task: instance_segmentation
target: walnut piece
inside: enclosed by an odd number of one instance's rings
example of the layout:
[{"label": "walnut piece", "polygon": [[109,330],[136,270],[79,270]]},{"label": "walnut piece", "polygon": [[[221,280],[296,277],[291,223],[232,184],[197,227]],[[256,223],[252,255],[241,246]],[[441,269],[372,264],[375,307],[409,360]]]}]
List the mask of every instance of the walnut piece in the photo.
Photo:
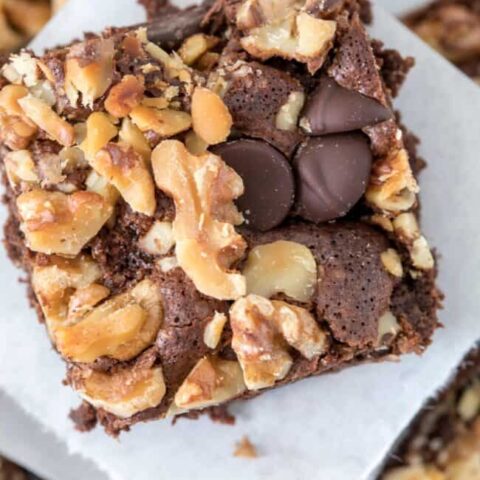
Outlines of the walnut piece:
[{"label": "walnut piece", "polygon": [[403,277],[403,269],[402,262],[400,256],[396,250],[391,247],[381,254],[381,260],[386,270],[392,275],[396,277]]},{"label": "walnut piece", "polygon": [[230,134],[233,120],[227,107],[219,95],[208,89],[201,87],[196,87],[192,97],[192,112],[193,128],[196,134],[209,145],[214,145],[225,141]]},{"label": "walnut piece", "polygon": [[121,418],[128,418],[142,411],[158,406],[162,401],[166,392],[166,388],[161,367],[145,368],[126,368],[111,374],[89,370],[80,378],[75,379],[74,387],[84,399],[95,407],[100,408]]},{"label": "walnut piece", "polygon": [[380,346],[385,339],[390,339],[398,334],[402,330],[396,318],[391,311],[386,311],[380,318],[378,322],[378,337],[377,342]]},{"label": "walnut piece", "polygon": [[323,64],[328,52],[332,48],[337,26],[335,21],[316,18],[305,11],[299,9],[301,2],[285,0],[279,2],[275,0],[247,0],[239,10],[237,17],[237,24],[247,35],[241,39],[241,45],[251,55],[262,60],[267,60],[272,57],[277,56],[305,63],[310,73],[314,75]]},{"label": "walnut piece", "polygon": [[218,44],[219,40],[217,37],[206,35],[202,33],[198,33],[191,36],[184,40],[178,52],[181,58],[186,65],[190,66],[197,62],[203,55]]},{"label": "walnut piece", "polygon": [[76,362],[92,362],[101,357],[105,356],[119,360],[125,361],[133,358],[154,342],[163,319],[163,311],[161,295],[155,283],[147,279],[137,284],[133,289],[110,299],[96,308],[76,323],[68,316],[65,325],[60,325],[55,329],[54,336],[58,350],[66,357]]},{"label": "walnut piece", "polygon": [[461,418],[465,422],[470,422],[476,418],[480,412],[480,383],[477,381],[463,391],[460,397],[457,406],[457,412]]},{"label": "walnut piece", "polygon": [[317,283],[317,267],[315,259],[309,248],[301,244],[288,241],[277,241],[272,243],[254,247],[250,252],[243,271],[247,281],[247,292],[269,298],[278,293],[283,293],[295,300],[302,302],[308,302],[313,296]]},{"label": "walnut piece", "polygon": [[375,207],[386,212],[397,213],[408,210],[413,207],[416,201],[416,195],[419,191],[418,185],[414,177],[409,163],[408,154],[404,148],[393,152],[387,157],[375,166],[370,185],[366,193],[367,200]]},{"label": "walnut piece", "polygon": [[120,118],[126,117],[132,110],[134,108],[140,104],[144,94],[144,83],[143,78],[138,78],[132,75],[125,75],[120,82],[111,89],[105,101],[105,107],[106,111],[115,117]]},{"label": "walnut piece", "polygon": [[273,386],[275,382],[286,377],[293,363],[292,359],[288,351],[290,346],[297,350],[307,359],[311,360],[325,353],[327,346],[327,337],[310,313],[306,310],[280,301],[272,301],[256,295],[249,295],[234,303],[230,310],[230,322],[233,333],[232,342],[232,347],[236,354],[242,368],[245,382],[249,390],[257,390]]},{"label": "walnut piece", "polygon": [[31,95],[19,99],[18,102],[27,118],[54,139],[58,143],[66,147],[71,146],[75,140],[75,135],[73,126],[63,119],[45,102]]},{"label": "walnut piece", "polygon": [[0,141],[12,150],[26,149],[37,132],[38,130],[35,124],[19,116],[12,116],[4,114],[0,111]]},{"label": "walnut piece", "polygon": [[113,39],[94,38],[74,45],[70,48],[65,65],[65,89],[68,99],[72,106],[76,106],[80,93],[82,97],[81,101],[83,106],[92,108],[95,100],[96,100],[106,93],[112,82],[113,74],[114,43]]},{"label": "walnut piece", "polygon": [[192,120],[190,114],[181,111],[169,109],[158,109],[140,105],[131,110],[130,117],[133,122],[142,132],[153,131],[163,137],[170,137],[187,130],[192,126]]},{"label": "walnut piece", "polygon": [[117,129],[110,119],[107,114],[100,112],[94,112],[88,117],[86,124],[86,135],[79,147],[84,153],[87,160],[92,161],[98,152],[108,144],[117,134]]},{"label": "walnut piece", "polygon": [[276,117],[275,124],[277,129],[287,131],[295,131],[297,127],[300,113],[302,110],[305,103],[305,92],[295,91],[297,92],[291,92],[286,103],[281,107]]},{"label": "walnut piece", "polygon": [[175,244],[175,239],[174,239],[172,223],[165,221],[156,221],[145,235],[138,242],[139,247],[144,251],[152,255],[165,255],[172,249]]},{"label": "walnut piece", "polygon": [[206,326],[204,332],[203,340],[205,344],[211,349],[216,349],[220,341],[224,328],[227,321],[227,317],[224,313],[215,312],[213,317]]},{"label": "walnut piece", "polygon": [[151,155],[151,149],[149,144],[145,137],[138,127],[134,125],[132,121],[128,118],[124,118],[122,122],[121,128],[119,132],[119,143],[125,144],[130,146],[138,153],[144,158],[145,162],[150,163]]},{"label": "walnut piece", "polygon": [[27,184],[27,186],[32,186],[39,183],[39,179],[31,153],[27,150],[19,150],[17,151],[9,152],[4,158],[5,169],[10,185],[15,188],[23,184]]},{"label": "walnut piece", "polygon": [[413,465],[411,466],[399,467],[392,470],[385,476],[383,480],[447,480],[444,474],[435,468],[421,465]]},{"label": "walnut piece", "polygon": [[107,200],[97,193],[83,191],[79,191],[69,195],[59,192],[46,191],[37,189],[20,195],[17,199],[17,207],[22,221],[21,228],[26,237],[26,243],[31,250],[42,253],[72,256],[79,254],[82,249],[99,231],[113,213],[113,207]]},{"label": "walnut piece", "polygon": [[218,405],[241,395],[246,389],[243,379],[242,371],[238,362],[224,360],[211,356],[207,356],[200,360],[177,391],[174,401],[177,408],[184,410],[199,409],[214,405]]},{"label": "walnut piece", "polygon": [[155,189],[151,174],[142,156],[135,151],[132,147],[119,145],[114,143],[108,143],[105,147],[98,152],[93,159],[89,162],[94,169],[116,187],[124,199],[134,211],[150,216],[154,214],[156,208]]},{"label": "walnut piece", "polygon": [[235,231],[234,226],[243,220],[233,203],[243,192],[243,183],[240,177],[217,156],[210,153],[197,157],[190,154],[181,142],[168,139],[157,146],[152,155],[152,164],[156,183],[159,188],[174,199],[176,210],[176,217],[173,223],[173,231],[176,244],[176,254],[179,264],[193,282],[199,291],[214,298],[226,300],[241,298],[246,292],[246,280],[241,274],[229,270],[229,266],[242,257],[246,247],[244,239]]}]

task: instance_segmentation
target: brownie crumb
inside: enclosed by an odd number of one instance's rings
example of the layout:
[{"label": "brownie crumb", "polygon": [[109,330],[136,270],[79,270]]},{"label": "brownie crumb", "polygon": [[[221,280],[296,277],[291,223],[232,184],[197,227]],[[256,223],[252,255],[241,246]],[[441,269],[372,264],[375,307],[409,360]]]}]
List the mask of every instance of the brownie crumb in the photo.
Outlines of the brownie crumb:
[{"label": "brownie crumb", "polygon": [[96,411],[91,405],[84,401],[78,408],[71,410],[69,417],[73,422],[77,430],[81,432],[86,432],[90,431],[95,428],[97,422],[97,418]]}]

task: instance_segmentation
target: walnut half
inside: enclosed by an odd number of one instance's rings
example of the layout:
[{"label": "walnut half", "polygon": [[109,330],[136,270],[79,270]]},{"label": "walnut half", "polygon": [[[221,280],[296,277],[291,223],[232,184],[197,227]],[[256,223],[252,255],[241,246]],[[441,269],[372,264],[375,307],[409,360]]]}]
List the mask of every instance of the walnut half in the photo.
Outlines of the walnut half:
[{"label": "walnut half", "polygon": [[292,347],[300,352],[306,359],[311,360],[325,353],[327,345],[327,340],[326,336],[310,313],[306,310],[280,301],[271,301],[256,295],[249,295],[233,303],[230,312],[230,322],[233,333],[232,346],[237,356],[243,371],[245,382],[249,390],[257,390],[273,386],[275,382],[286,377],[292,365],[292,360],[288,349]]},{"label": "walnut half", "polygon": [[217,156],[207,153],[198,157],[190,154],[182,143],[177,141],[167,140],[158,145],[152,155],[152,165],[157,186],[174,199],[176,208],[176,217],[173,223],[173,231],[176,244],[176,254],[179,264],[192,280],[199,291],[214,298],[227,300],[241,298],[246,292],[246,280],[240,273],[228,270],[230,266],[242,256],[246,247],[245,240],[234,230],[234,225],[241,221],[241,216],[232,202],[243,193],[243,184],[241,178]]}]

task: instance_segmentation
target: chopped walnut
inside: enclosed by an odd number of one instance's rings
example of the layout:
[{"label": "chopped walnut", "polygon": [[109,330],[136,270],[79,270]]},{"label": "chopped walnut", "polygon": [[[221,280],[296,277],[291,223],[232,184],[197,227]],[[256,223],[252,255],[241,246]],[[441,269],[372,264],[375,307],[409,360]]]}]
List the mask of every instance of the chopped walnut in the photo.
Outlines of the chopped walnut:
[{"label": "chopped walnut", "polygon": [[[67,315],[67,322],[57,327],[54,332],[54,336],[58,350],[66,357],[77,362],[92,362],[101,357],[105,356],[124,361],[133,358],[153,343],[163,320],[163,311],[161,295],[155,283],[148,279],[142,281],[125,293],[113,297],[95,308],[80,320],[73,322],[71,317]],[[79,312],[77,307],[75,313]]]},{"label": "chopped walnut", "polygon": [[20,151],[9,152],[4,158],[5,168],[10,185],[14,188],[26,183],[28,187],[39,184],[39,179],[31,153],[27,150],[18,150]]},{"label": "chopped walnut", "polygon": [[94,112],[89,117],[86,123],[86,135],[79,147],[84,153],[87,160],[94,160],[96,154],[110,142],[118,133],[117,129],[110,119],[107,114],[100,112]]},{"label": "chopped walnut", "polygon": [[3,66],[1,73],[8,81],[14,84],[22,84],[22,83],[28,87],[33,87],[39,80],[39,74],[40,72],[37,61],[31,54],[25,51],[23,51],[18,54],[11,55],[8,63]]},{"label": "chopped walnut", "polygon": [[161,109],[152,108],[141,105],[134,108],[130,113],[130,117],[133,122],[142,132],[153,131],[163,137],[170,137],[187,130],[191,128],[192,122],[190,114],[181,111],[169,109]]},{"label": "chopped walnut", "polygon": [[42,130],[52,137],[57,142],[62,145],[67,147],[72,145],[75,140],[75,135],[73,126],[63,119],[45,102],[31,95],[19,99],[18,102],[27,117]]},{"label": "chopped walnut", "polygon": [[403,277],[403,268],[401,259],[397,251],[392,248],[390,248],[381,254],[381,260],[386,270],[392,275],[396,277]]},{"label": "chopped walnut", "polygon": [[119,132],[119,142],[130,146],[138,153],[143,157],[146,162],[150,162],[151,153],[151,149],[149,144],[145,137],[138,127],[134,125],[132,121],[128,118],[123,119],[121,128]]},{"label": "chopped walnut", "polygon": [[197,156],[205,154],[209,146],[206,142],[202,139],[192,130],[187,133],[185,137],[185,145],[190,153]]},{"label": "chopped walnut", "polygon": [[288,241],[277,241],[272,243],[254,247],[250,252],[243,271],[247,281],[247,292],[269,298],[278,293],[283,293],[295,300],[302,302],[308,302],[313,296],[317,283],[317,267],[315,259],[309,248],[301,244]]},{"label": "chopped walnut", "polygon": [[[421,465],[411,465],[413,466],[408,466],[396,468],[391,471],[385,476],[383,480],[447,480],[444,474],[435,468]],[[451,477],[452,479],[455,477]]]},{"label": "chopped walnut", "polygon": [[297,91],[298,92],[291,92],[286,103],[281,107],[276,117],[275,126],[280,130],[293,131],[297,128],[299,116],[305,103],[305,93]]},{"label": "chopped walnut", "polygon": [[74,382],[74,387],[84,399],[97,408],[102,409],[121,418],[128,418],[142,411],[158,406],[162,401],[166,392],[166,388],[161,367],[144,368],[139,367],[125,368],[112,374],[87,370],[76,376]]},{"label": "chopped walnut", "polygon": [[180,387],[175,396],[174,402],[176,407],[183,410],[198,409],[220,404],[239,396],[246,390],[240,365],[235,361],[224,360],[214,357],[206,357],[200,360]]},{"label": "chopped walnut", "polygon": [[21,117],[5,115],[0,110],[0,141],[4,143],[9,148],[13,150],[27,149],[31,141],[38,131],[37,127],[27,119],[27,121]]},{"label": "chopped walnut", "polygon": [[366,199],[375,207],[388,212],[397,213],[408,210],[414,206],[419,188],[417,183],[414,177],[409,163],[408,154],[403,148],[395,151],[375,166],[370,185],[366,193]]},{"label": "chopped walnut", "polygon": [[181,142],[170,140],[158,145],[152,155],[152,162],[155,179],[158,187],[174,199],[176,208],[176,217],[173,223],[173,230],[176,243],[176,254],[179,264],[192,280],[199,291],[206,295],[219,299],[237,299],[246,293],[246,279],[239,273],[230,271],[229,267],[243,255],[246,245],[242,237],[235,232],[234,225],[241,222],[242,218],[232,201],[243,193],[243,183],[240,177],[218,157],[210,153],[197,157],[190,154]]},{"label": "chopped walnut", "polygon": [[310,313],[306,310],[280,301],[271,301],[256,295],[249,295],[233,303],[230,312],[230,321],[233,333],[232,346],[242,367],[245,382],[249,390],[257,390],[273,386],[275,382],[286,377],[293,363],[292,359],[288,351],[290,346],[296,349],[310,361],[326,352],[327,340],[326,336]]},{"label": "chopped walnut", "polygon": [[196,87],[192,97],[192,112],[193,128],[196,134],[209,145],[214,145],[225,141],[230,134],[233,120],[227,107],[219,95],[208,89],[201,87]]},{"label": "chopped walnut", "polygon": [[249,458],[251,459],[259,457],[257,451],[255,447],[245,435],[241,440],[241,441],[237,443],[236,448],[234,452],[234,457]]},{"label": "chopped walnut", "polygon": [[144,251],[152,255],[165,255],[172,249],[175,244],[175,239],[174,239],[172,223],[165,221],[156,221],[145,235],[138,242],[139,247]]},{"label": "chopped walnut", "polygon": [[90,161],[91,166],[101,175],[108,179],[118,190],[122,196],[134,211],[150,216],[154,214],[156,208],[155,191],[154,183],[150,172],[142,156],[135,151],[132,147],[109,143],[94,156]]},{"label": "chopped walnut", "polygon": [[94,101],[101,97],[111,85],[113,77],[113,72],[114,44],[113,39],[94,38],[74,45],[70,48],[65,65],[65,90],[68,98],[72,106],[76,106],[80,93],[82,97],[81,101],[84,106],[92,108]]},{"label": "chopped walnut", "polygon": [[208,323],[205,328],[203,338],[205,344],[211,349],[216,349],[220,341],[223,331],[227,321],[227,317],[224,313],[215,312],[214,316]]},{"label": "chopped walnut", "polygon": [[378,324],[378,337],[377,342],[380,346],[385,339],[390,339],[396,336],[401,330],[401,328],[396,318],[391,311],[388,311],[380,317]]},{"label": "chopped walnut", "polygon": [[203,55],[218,44],[219,40],[217,37],[206,35],[202,33],[198,33],[191,36],[184,40],[178,52],[184,63],[189,66],[193,65]]},{"label": "chopped walnut", "polygon": [[82,249],[99,231],[113,213],[113,206],[100,195],[92,192],[80,191],[69,195],[59,192],[52,192],[37,189],[20,195],[17,199],[17,206],[21,220],[21,228],[26,238],[26,242],[29,248],[36,252],[69,256],[76,256]]},{"label": "chopped walnut", "polygon": [[457,411],[461,418],[465,422],[470,422],[476,418],[480,413],[480,383],[477,381],[470,386],[465,390],[463,392],[458,401]]},{"label": "chopped walnut", "polygon": [[306,63],[310,73],[314,74],[320,69],[324,62],[328,52],[332,48],[337,26],[335,21],[316,18],[305,11],[299,9],[299,2],[286,0],[278,2],[273,0],[247,0],[239,10],[237,17],[237,26],[247,34],[241,40],[242,47],[251,55],[262,60],[267,60],[272,57],[277,56]]},{"label": "chopped walnut", "polygon": [[105,101],[105,110],[115,117],[120,118],[126,117],[132,110],[134,108],[140,104],[144,94],[144,83],[143,78],[138,78],[132,75],[126,75],[121,81],[111,89]]}]

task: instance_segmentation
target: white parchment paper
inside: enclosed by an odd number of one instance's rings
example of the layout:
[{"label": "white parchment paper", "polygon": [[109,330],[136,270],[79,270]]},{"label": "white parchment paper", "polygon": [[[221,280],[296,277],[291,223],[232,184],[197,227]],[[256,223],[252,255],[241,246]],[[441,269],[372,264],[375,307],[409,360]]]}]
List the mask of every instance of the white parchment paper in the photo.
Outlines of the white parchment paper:
[{"label": "white parchment paper", "polygon": [[[76,433],[67,417],[69,409],[78,404],[76,395],[60,384],[65,369],[61,361],[49,346],[43,327],[37,325],[34,312],[28,309],[23,286],[14,281],[19,274],[0,252],[0,387],[74,452],[91,459],[114,480],[275,479],[363,480],[367,478],[382,459],[397,436],[429,395],[444,383],[454,367],[480,334],[480,224],[479,220],[480,198],[480,92],[476,86],[423,44],[383,10],[376,8],[376,23],[371,32],[391,46],[417,58],[417,67],[409,79],[397,104],[402,109],[406,123],[423,138],[422,152],[429,162],[429,169],[422,175],[423,223],[430,240],[442,253],[440,284],[448,296],[441,316],[446,328],[436,333],[434,344],[421,359],[411,355],[400,362],[356,367],[340,373],[308,380],[267,394],[253,401],[235,406],[236,427],[219,426],[204,418],[196,422],[180,421],[174,428],[166,421],[137,426],[117,442],[107,437],[99,429],[88,435]],[[136,23],[141,20],[141,13],[132,0],[73,0],[61,17],[55,19],[35,43],[36,47],[55,44],[104,25]],[[260,458],[248,461],[232,457],[234,445],[245,433],[259,448]],[[0,221],[6,214],[0,209]]]}]

